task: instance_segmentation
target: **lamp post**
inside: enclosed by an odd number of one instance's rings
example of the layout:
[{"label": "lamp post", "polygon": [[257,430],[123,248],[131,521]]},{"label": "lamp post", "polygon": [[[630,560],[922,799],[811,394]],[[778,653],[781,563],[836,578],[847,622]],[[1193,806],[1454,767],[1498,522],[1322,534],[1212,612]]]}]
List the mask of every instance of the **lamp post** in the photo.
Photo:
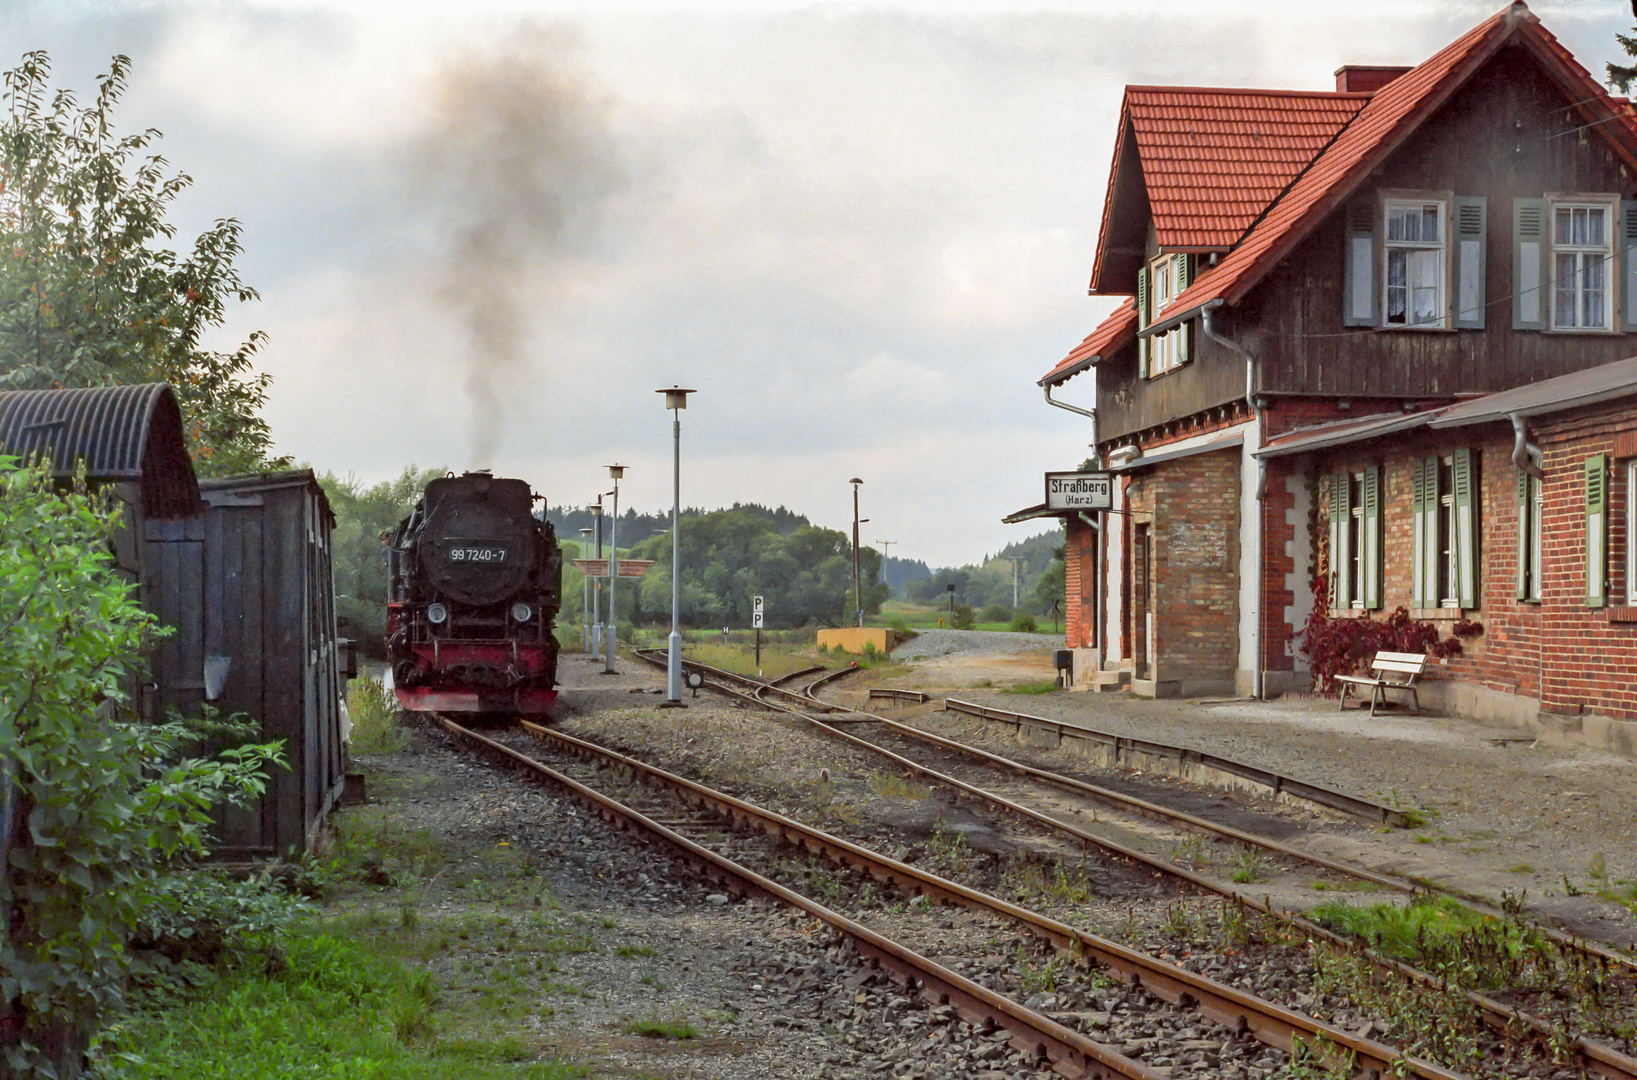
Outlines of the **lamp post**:
[{"label": "lamp post", "polygon": [[618,484],[626,467],[618,464],[612,464],[607,467],[614,484],[610,529],[610,559],[608,565],[609,579],[608,622],[604,637],[604,674],[616,674],[613,664],[616,647],[616,584],[618,576],[617,526],[618,522]]},{"label": "lamp post", "polygon": [[687,407],[687,395],[697,391],[677,387],[655,391],[665,395],[665,407],[673,412],[673,518],[672,529],[673,551],[671,612],[672,624],[668,642],[667,677],[667,697],[661,707],[686,707],[680,698],[681,680],[681,637],[679,627],[679,523],[680,493],[680,425],[679,412]]},{"label": "lamp post", "polygon": [[852,566],[853,588],[855,596],[855,609],[856,625],[862,628],[863,620],[859,567],[859,528],[860,522],[859,513],[858,490],[863,481],[856,477],[849,480],[853,488],[854,516],[852,534]]},{"label": "lamp post", "polygon": [[[602,649],[601,596],[602,582],[599,576],[592,588],[591,627],[591,657],[594,661],[596,656]],[[603,552],[602,529],[603,507],[603,493],[598,493],[595,506],[591,507],[594,517],[595,547],[595,557],[600,560]]]},{"label": "lamp post", "polygon": [[[590,653],[590,575],[585,573],[582,577],[582,652]],[[587,551],[593,530],[589,527],[579,529],[582,538],[581,547],[581,560],[587,558]]]}]

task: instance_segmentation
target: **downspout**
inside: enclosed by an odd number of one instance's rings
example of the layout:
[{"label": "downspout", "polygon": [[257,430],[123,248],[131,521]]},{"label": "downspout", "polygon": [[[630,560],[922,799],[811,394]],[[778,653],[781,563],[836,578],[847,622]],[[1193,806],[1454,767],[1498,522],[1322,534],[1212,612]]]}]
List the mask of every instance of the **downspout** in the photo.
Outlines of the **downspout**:
[{"label": "downspout", "polygon": [[1526,420],[1521,414],[1513,413],[1508,415],[1514,431],[1514,447],[1511,459],[1515,466],[1539,480],[1544,480],[1544,472],[1538,463],[1542,456],[1542,451],[1538,446],[1528,442]]},{"label": "downspout", "polygon": [[[1097,564],[1098,579],[1093,582],[1093,608],[1098,623],[1094,629],[1093,638],[1096,647],[1097,665],[1100,669],[1103,662],[1105,644],[1102,623],[1105,613],[1102,606],[1102,588],[1101,577],[1105,552],[1103,530],[1082,512],[1077,515],[1093,528],[1095,536],[1094,544],[1098,555]],[[1047,381],[1044,385],[1045,400],[1049,405],[1088,417],[1091,421],[1092,431],[1090,446],[1092,452],[1091,459],[1093,466],[1101,467],[1102,462],[1097,443],[1097,415],[1095,409],[1087,409],[1054,399],[1052,395],[1053,384]]]},{"label": "downspout", "polygon": [[[1253,621],[1253,698],[1265,701],[1263,611],[1266,600],[1266,591],[1264,587],[1265,533],[1266,463],[1258,457],[1254,497],[1258,505],[1258,518],[1255,533],[1255,586],[1258,599],[1256,617]],[[1219,298],[1207,302],[1201,309],[1202,331],[1206,338],[1245,359],[1245,400],[1256,420],[1258,438],[1263,437],[1263,411],[1254,398],[1255,366],[1253,357],[1241,346],[1216,331],[1213,320],[1213,312],[1226,302]]]},{"label": "downspout", "polygon": [[1054,399],[1052,395],[1053,384],[1047,382],[1044,386],[1045,400],[1049,405],[1088,417],[1091,421],[1092,435],[1090,446],[1092,450],[1092,460],[1095,465],[1101,466],[1101,458],[1097,443],[1097,414],[1095,409],[1087,409]]},{"label": "downspout", "polygon": [[[1508,415],[1514,431],[1514,445],[1512,460],[1516,467],[1544,483],[1544,471],[1539,463],[1543,457],[1541,449],[1528,441],[1526,419],[1520,413],[1512,413]],[[1546,646],[1544,635],[1537,635],[1537,695],[1544,702],[1544,657]],[[1541,597],[1544,601],[1544,589]]]}]

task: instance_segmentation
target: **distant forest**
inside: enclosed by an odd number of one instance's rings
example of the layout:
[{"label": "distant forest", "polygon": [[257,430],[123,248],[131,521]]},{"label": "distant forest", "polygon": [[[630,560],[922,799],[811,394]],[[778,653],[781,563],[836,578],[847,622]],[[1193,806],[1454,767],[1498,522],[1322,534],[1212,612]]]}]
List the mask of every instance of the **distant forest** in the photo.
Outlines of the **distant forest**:
[{"label": "distant forest", "polygon": [[[850,621],[852,608],[850,539],[844,531],[814,527],[807,516],[788,509],[741,503],[722,510],[685,509],[682,513],[683,552],[681,614],[688,625],[748,626],[753,596],[765,596],[769,626],[840,625]],[[874,614],[891,595],[920,604],[969,606],[986,621],[1006,620],[1013,615],[1014,555],[1022,560],[1016,571],[1018,612],[1051,619],[1063,592],[1062,531],[1055,529],[1011,544],[976,564],[934,570],[920,559],[886,558],[867,544],[859,552],[865,611]],[[385,618],[385,562],[380,535],[394,527],[441,469],[407,469],[396,480],[367,485],[351,477],[320,476],[337,519],[333,542],[338,617],[344,635],[362,641],[369,655],[378,655]],[[622,554],[657,563],[635,587],[618,590],[622,622],[663,621],[670,609],[670,514],[649,514],[623,509],[617,532]],[[586,507],[550,507],[546,513],[570,559],[581,556],[581,529],[594,529],[596,516]],[[571,626],[581,619],[582,581],[577,568],[565,566],[563,623]],[[602,520],[605,554],[612,521]]]}]

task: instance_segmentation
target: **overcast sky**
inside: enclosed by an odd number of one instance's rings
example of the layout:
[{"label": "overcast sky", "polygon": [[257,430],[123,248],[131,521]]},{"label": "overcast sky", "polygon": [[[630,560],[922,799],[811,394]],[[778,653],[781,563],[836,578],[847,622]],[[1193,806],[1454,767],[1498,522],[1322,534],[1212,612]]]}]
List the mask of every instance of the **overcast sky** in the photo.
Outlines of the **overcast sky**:
[{"label": "overcast sky", "polygon": [[[1497,0],[1427,2],[935,4],[347,3],[0,0],[0,59],[10,68],[27,49],[49,50],[57,84],[89,93],[114,52],[134,60],[121,129],[160,128],[164,156],[196,179],[175,216],[188,239],[218,216],[244,222],[243,275],[263,299],[233,310],[223,347],[260,328],[271,336],[260,365],[275,378],[267,411],[279,452],[338,473],[385,480],[410,463],[524,476],[554,503],[582,505],[612,487],[603,464],[627,463],[620,505],[654,511],[671,505],[671,423],[655,389],[677,383],[698,390],[683,417],[683,504],[782,503],[831,528],[851,528],[851,477],[862,477],[863,541],[897,541],[889,553],[945,565],[971,562],[1040,527],[1001,525],[1001,516],[1041,500],[1043,470],[1074,468],[1087,454],[1087,422],[1044,404],[1037,382],[1112,306],[1086,293],[1122,89],[1130,83],[1331,89],[1342,63],[1415,64],[1501,7]],[[1625,0],[1533,4],[1548,27],[1598,76],[1633,19]],[[1089,406],[1091,379],[1080,377],[1060,397]]]}]

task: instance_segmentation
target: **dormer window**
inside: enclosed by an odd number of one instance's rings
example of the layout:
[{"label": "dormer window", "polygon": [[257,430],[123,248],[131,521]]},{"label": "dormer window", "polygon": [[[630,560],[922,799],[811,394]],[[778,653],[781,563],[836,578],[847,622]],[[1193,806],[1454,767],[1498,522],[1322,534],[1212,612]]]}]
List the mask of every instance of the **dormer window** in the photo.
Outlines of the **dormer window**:
[{"label": "dormer window", "polygon": [[[1192,271],[1191,255],[1171,254],[1152,259],[1140,272],[1138,286],[1139,327],[1151,325],[1189,285]],[[1190,328],[1185,324],[1152,336],[1141,338],[1139,344],[1139,363],[1144,377],[1161,375],[1186,364],[1190,357]]]}]

